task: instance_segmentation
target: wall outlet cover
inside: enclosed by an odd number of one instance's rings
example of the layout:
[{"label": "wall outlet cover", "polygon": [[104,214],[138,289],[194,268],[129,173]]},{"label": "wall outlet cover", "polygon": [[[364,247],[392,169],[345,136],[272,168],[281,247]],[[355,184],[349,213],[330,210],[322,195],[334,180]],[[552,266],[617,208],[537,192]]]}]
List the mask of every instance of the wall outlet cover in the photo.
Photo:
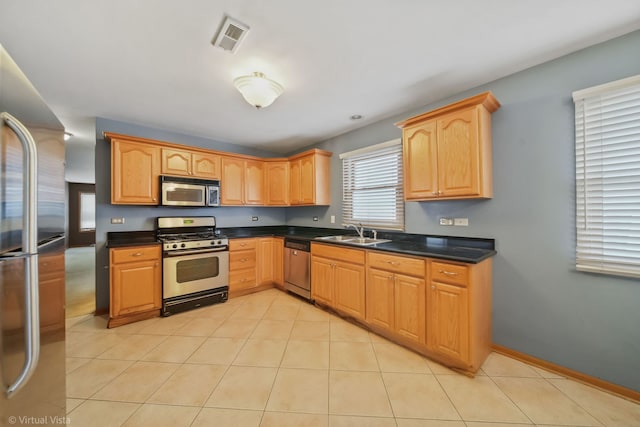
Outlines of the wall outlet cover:
[{"label": "wall outlet cover", "polygon": [[124,224],[125,222],[125,218],[123,217],[114,217],[116,218],[111,218],[110,222],[112,223],[110,224]]},{"label": "wall outlet cover", "polygon": [[330,223],[333,224],[335,223],[335,215],[331,215],[330,218]]},{"label": "wall outlet cover", "polygon": [[468,218],[454,218],[454,225],[457,226],[467,226],[469,225],[469,221]]},{"label": "wall outlet cover", "polygon": [[257,216],[252,216],[252,221],[258,221],[259,219],[259,217]]}]

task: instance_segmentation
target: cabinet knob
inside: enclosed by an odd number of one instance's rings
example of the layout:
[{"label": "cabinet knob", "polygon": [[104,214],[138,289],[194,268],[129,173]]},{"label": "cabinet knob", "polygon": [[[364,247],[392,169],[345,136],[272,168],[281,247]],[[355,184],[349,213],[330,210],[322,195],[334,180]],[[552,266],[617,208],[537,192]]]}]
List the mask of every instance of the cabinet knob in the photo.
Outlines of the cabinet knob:
[{"label": "cabinet knob", "polygon": [[155,202],[157,202],[157,198],[154,197],[152,200]]},{"label": "cabinet knob", "polygon": [[435,285],[431,285],[431,289],[435,290],[436,289]]},{"label": "cabinet knob", "polygon": [[436,196],[437,194],[438,196],[438,191],[434,191],[433,193],[432,191],[432,195]]}]

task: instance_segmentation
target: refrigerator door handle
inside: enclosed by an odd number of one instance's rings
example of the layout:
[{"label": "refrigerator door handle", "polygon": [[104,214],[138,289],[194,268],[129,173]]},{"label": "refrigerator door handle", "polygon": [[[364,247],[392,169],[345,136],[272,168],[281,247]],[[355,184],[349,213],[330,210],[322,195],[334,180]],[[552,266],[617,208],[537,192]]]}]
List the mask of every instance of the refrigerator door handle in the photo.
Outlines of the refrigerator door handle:
[{"label": "refrigerator door handle", "polygon": [[24,280],[25,302],[25,349],[26,355],[23,369],[14,383],[8,386],[5,392],[8,399],[25,386],[36,369],[40,352],[39,297],[38,270],[37,239],[37,149],[35,141],[25,126],[7,112],[1,112],[0,119],[14,131],[20,141],[24,153],[23,208],[23,228],[22,251],[25,255],[25,273]]}]

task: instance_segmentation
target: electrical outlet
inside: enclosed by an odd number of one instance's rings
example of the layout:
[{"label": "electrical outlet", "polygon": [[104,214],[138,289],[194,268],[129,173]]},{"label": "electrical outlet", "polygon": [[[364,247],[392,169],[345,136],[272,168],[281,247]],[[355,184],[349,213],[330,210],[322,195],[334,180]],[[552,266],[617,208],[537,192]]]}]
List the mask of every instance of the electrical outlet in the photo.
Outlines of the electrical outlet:
[{"label": "electrical outlet", "polygon": [[123,217],[113,217],[115,218],[111,218],[110,222],[112,223],[110,224],[124,224],[125,222],[125,218]]},{"label": "electrical outlet", "polygon": [[319,217],[318,216],[314,216],[313,219],[313,221],[319,221]]},{"label": "electrical outlet", "polygon": [[257,216],[252,216],[252,221],[258,221],[259,219],[259,217]]},{"label": "electrical outlet", "polygon": [[451,226],[455,223],[454,222],[452,218],[440,218],[439,220],[439,224],[443,226]]},{"label": "electrical outlet", "polygon": [[469,225],[469,221],[468,218],[454,218],[454,226],[467,226]]},{"label": "electrical outlet", "polygon": [[330,218],[330,223],[333,224],[335,223],[335,215],[331,215]]}]

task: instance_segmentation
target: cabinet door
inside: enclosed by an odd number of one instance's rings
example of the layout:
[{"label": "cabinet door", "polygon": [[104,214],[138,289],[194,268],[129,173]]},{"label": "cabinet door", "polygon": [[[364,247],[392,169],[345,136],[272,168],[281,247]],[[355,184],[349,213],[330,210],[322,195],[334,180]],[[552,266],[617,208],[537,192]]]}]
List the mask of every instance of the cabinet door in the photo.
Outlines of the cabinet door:
[{"label": "cabinet door", "polygon": [[417,199],[424,199],[437,197],[438,188],[437,155],[437,142],[436,121],[431,121],[403,130],[403,137],[404,181],[404,196],[406,200]]},{"label": "cabinet door", "polygon": [[212,154],[196,153],[192,153],[192,173],[195,177],[207,179],[220,179],[221,175],[221,161],[220,156]]},{"label": "cabinet door", "polygon": [[290,179],[289,174],[289,162],[267,162],[265,165],[265,173],[266,181],[265,185],[266,191],[266,205],[289,205],[289,183]]},{"label": "cabinet door", "polygon": [[112,204],[128,204],[157,205],[158,201],[160,166],[160,148],[152,145],[113,139],[112,143]]},{"label": "cabinet door", "polygon": [[394,300],[395,304],[395,323],[394,328],[396,332],[414,341],[425,344],[425,303],[426,299],[425,288],[425,280],[400,274],[395,274]]},{"label": "cabinet door", "polygon": [[111,313],[111,317],[116,317],[128,314],[161,308],[161,271],[159,261],[145,261],[136,263],[116,264],[112,264],[112,272]]},{"label": "cabinet door", "polygon": [[311,269],[311,283],[312,297],[317,300],[328,304],[332,304],[334,299],[333,290],[334,273],[333,262],[332,260],[316,256],[312,256]]},{"label": "cabinet door", "polygon": [[356,318],[365,319],[365,267],[361,265],[357,265],[335,261],[334,266],[334,306],[351,315]]},{"label": "cabinet door", "polygon": [[306,156],[300,159],[300,204],[315,204],[315,157],[311,154],[310,156]]},{"label": "cabinet door", "polygon": [[301,204],[301,175],[300,160],[295,160],[290,162],[290,184],[289,188],[290,194],[290,200],[292,205],[297,205]]},{"label": "cabinet door", "polygon": [[428,345],[432,350],[465,362],[469,362],[469,328],[468,305],[468,293],[467,288],[435,282],[431,282],[428,300],[429,311],[428,324]]},{"label": "cabinet door", "polygon": [[259,238],[257,241],[257,284],[259,285],[273,283],[275,278],[274,259],[274,238]]},{"label": "cabinet door", "polygon": [[283,286],[284,282],[284,238],[274,238],[274,255],[273,259],[274,275],[274,282],[278,285]]},{"label": "cabinet door", "polygon": [[245,175],[244,186],[245,193],[244,200],[245,204],[256,205],[264,205],[264,163],[261,161],[245,160],[245,166],[244,177]]},{"label": "cabinet door", "polygon": [[162,166],[161,168],[162,174],[187,176],[191,175],[191,154],[189,151],[173,149],[162,148]]},{"label": "cabinet door", "polygon": [[479,156],[478,113],[476,107],[449,114],[438,119],[438,181],[440,196],[444,197],[459,196],[472,196],[480,194],[480,178],[479,174],[480,160]]},{"label": "cabinet door", "polygon": [[244,161],[245,160],[227,157],[222,157],[221,200],[221,204],[226,205],[242,205],[244,202]]},{"label": "cabinet door", "polygon": [[394,277],[393,273],[377,269],[370,268],[368,272],[366,287],[366,320],[370,323],[385,328],[389,330],[393,330],[394,324]]}]

